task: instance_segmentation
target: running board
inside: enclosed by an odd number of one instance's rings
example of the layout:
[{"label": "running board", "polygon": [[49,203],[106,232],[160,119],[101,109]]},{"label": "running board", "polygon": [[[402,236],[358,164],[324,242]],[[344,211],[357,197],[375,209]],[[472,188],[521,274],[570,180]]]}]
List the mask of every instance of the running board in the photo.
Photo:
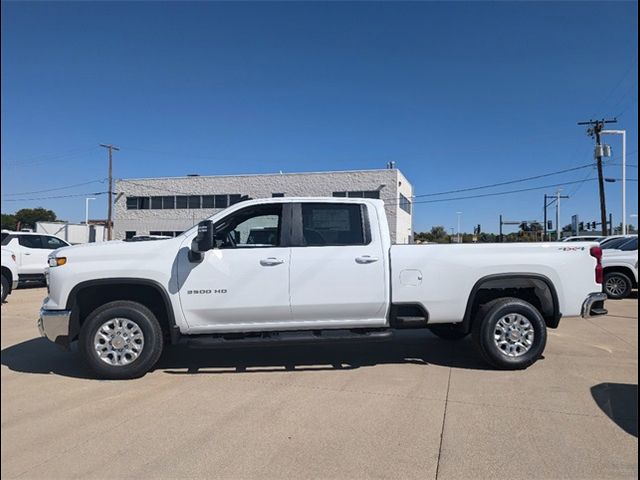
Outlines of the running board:
[{"label": "running board", "polygon": [[178,343],[194,348],[219,348],[224,347],[277,345],[282,344],[290,345],[314,343],[333,343],[367,341],[386,341],[392,337],[391,329],[369,330],[337,330],[326,330],[271,332],[267,332],[236,334],[221,334],[187,335],[181,336]]}]

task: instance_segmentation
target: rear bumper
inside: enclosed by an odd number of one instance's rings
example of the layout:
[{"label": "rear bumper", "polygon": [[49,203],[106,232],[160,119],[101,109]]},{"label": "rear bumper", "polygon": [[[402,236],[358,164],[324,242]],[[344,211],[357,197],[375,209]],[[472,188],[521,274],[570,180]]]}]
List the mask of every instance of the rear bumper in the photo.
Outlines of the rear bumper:
[{"label": "rear bumper", "polygon": [[51,310],[41,309],[38,321],[38,328],[41,336],[46,338],[64,348],[69,348],[69,330],[71,314],[71,311],[67,310]]},{"label": "rear bumper", "polygon": [[590,293],[583,303],[582,307],[581,316],[584,318],[588,318],[601,315],[605,315],[609,312],[604,308],[604,303],[607,298],[606,293],[602,292],[595,293]]}]

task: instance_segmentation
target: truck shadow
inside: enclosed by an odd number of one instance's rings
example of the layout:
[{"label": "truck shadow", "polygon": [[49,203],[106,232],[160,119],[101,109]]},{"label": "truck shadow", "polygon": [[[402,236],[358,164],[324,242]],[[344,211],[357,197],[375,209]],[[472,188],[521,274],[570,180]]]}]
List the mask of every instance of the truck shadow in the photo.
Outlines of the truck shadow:
[{"label": "truck shadow", "polygon": [[[466,369],[492,369],[481,358],[469,338],[456,342],[443,341],[426,331],[402,331],[391,340],[377,343],[352,342],[348,343],[316,345],[312,344],[292,346],[229,347],[220,349],[195,349],[179,346],[168,346],[154,370],[174,375],[255,373],[266,372],[314,371],[354,369],[384,364],[403,364],[434,365]],[[76,351],[66,352],[43,338],[35,338],[6,348],[1,351],[1,363],[13,371],[36,374],[53,374],[76,378],[91,379],[95,377],[81,360]]]},{"label": "truck shadow", "polygon": [[617,425],[623,430],[637,438],[638,436],[638,384],[601,383],[590,388],[593,399],[603,412]]}]

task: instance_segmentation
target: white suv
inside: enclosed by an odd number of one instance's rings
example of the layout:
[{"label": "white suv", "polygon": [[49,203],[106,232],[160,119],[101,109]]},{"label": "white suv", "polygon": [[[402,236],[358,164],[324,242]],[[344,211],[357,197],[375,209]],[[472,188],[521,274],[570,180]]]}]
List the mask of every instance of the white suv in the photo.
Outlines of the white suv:
[{"label": "white suv", "polygon": [[56,236],[30,232],[14,232],[2,231],[2,246],[11,250],[15,255],[18,268],[19,281],[44,281],[44,276],[48,256],[52,251],[70,245]]},{"label": "white suv", "polygon": [[630,295],[633,288],[637,288],[638,284],[638,237],[636,236],[627,239],[613,248],[605,249],[603,251],[602,263],[604,268],[604,290],[610,298],[617,299],[626,298]]}]

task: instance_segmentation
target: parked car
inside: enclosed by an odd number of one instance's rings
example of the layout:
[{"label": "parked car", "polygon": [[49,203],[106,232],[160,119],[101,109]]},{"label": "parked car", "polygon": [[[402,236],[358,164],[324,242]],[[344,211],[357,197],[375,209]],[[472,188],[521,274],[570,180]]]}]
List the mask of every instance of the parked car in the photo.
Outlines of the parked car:
[{"label": "parked car", "polygon": [[562,242],[566,242],[587,241],[592,241],[599,242],[606,238],[607,237],[592,235],[594,236],[572,236],[562,239]]},{"label": "parked car", "polygon": [[602,260],[604,271],[604,289],[610,299],[620,299],[629,297],[633,289],[638,287],[638,238],[636,237],[628,238],[614,249],[614,248],[603,250],[603,256]]},{"label": "parked car", "polygon": [[133,242],[142,241],[146,241],[161,240],[165,239],[174,238],[173,237],[161,235],[146,235],[142,234],[140,235],[136,235],[130,238],[131,239],[126,239],[126,241]]},{"label": "parked car", "polygon": [[2,246],[8,248],[15,254],[18,271],[18,275],[21,282],[26,281],[44,281],[44,276],[48,255],[56,249],[69,246],[68,243],[52,235],[46,235],[30,232],[2,232],[3,237],[1,242]]},{"label": "parked car", "polygon": [[6,298],[18,285],[18,272],[15,253],[7,249],[3,248],[1,250],[1,301],[3,304]]},{"label": "parked car", "polygon": [[[357,198],[286,198],[255,199],[236,204],[174,238],[155,242],[110,242],[59,249],[49,257],[48,295],[43,304],[38,323],[41,334],[65,348],[77,338],[81,356],[101,378],[130,378],[142,375],[154,366],[167,342],[203,347],[284,342],[326,342],[388,339],[396,329],[427,328],[443,339],[456,340],[471,335],[482,356],[493,366],[504,369],[523,369],[538,360],[546,345],[548,328],[557,328],[562,315],[585,317],[606,314],[602,289],[601,250],[597,243],[551,244],[522,243],[512,244],[392,245],[383,201]],[[268,240],[240,234],[256,227],[272,227],[279,233]]]}]

